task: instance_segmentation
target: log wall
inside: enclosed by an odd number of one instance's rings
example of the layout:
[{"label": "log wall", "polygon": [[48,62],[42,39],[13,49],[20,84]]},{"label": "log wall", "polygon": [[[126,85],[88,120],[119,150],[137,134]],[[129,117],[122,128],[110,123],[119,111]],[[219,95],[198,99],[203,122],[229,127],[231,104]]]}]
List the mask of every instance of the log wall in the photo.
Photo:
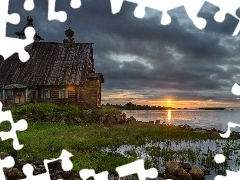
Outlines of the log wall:
[{"label": "log wall", "polygon": [[[54,102],[62,104],[77,104],[77,86],[73,85],[69,86],[50,86],[39,88],[38,99],[39,102]],[[59,90],[63,88],[66,88],[68,92],[68,97],[66,98],[59,98]],[[44,89],[49,89],[50,91],[50,98],[46,98],[44,99],[40,96],[42,95],[41,90]]]},{"label": "log wall", "polygon": [[86,104],[91,106],[97,108],[101,106],[101,84],[99,80],[94,78],[95,79],[89,79],[81,89],[81,96],[83,100]]}]

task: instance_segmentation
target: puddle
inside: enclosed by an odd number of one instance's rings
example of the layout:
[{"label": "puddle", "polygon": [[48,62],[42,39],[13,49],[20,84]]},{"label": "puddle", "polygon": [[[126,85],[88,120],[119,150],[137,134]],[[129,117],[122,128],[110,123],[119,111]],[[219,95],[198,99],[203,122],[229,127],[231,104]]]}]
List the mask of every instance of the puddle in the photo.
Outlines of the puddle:
[{"label": "puddle", "polygon": [[[146,168],[156,167],[161,173],[165,170],[164,166],[166,161],[172,161],[187,162],[192,165],[197,165],[201,168],[210,170],[211,175],[205,176],[205,180],[212,180],[216,175],[225,174],[226,170],[234,171],[238,171],[240,166],[240,140],[215,140],[177,141],[173,141],[167,140],[163,142],[155,142],[147,143],[142,146],[128,145],[124,145],[117,148],[112,149],[108,147],[101,149],[105,152],[117,153],[126,157],[133,157],[137,159],[141,158],[145,160]],[[214,160],[215,154],[224,154],[226,157],[226,161],[223,163],[217,164]]]}]

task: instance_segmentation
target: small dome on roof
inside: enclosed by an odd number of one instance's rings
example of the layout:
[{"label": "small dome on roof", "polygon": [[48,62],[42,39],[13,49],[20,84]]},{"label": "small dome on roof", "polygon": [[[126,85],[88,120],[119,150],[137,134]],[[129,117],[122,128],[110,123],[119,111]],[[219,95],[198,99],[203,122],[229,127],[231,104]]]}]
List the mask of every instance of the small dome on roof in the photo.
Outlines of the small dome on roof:
[{"label": "small dome on roof", "polygon": [[69,38],[72,38],[74,36],[74,32],[72,31],[70,27],[69,28],[69,29],[65,31],[65,35]]}]

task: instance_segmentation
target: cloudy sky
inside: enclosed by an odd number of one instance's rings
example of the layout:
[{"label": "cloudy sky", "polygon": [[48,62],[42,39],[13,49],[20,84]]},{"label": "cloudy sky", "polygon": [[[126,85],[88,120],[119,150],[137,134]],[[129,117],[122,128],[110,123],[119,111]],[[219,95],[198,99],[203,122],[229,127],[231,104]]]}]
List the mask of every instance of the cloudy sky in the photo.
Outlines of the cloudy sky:
[{"label": "cloudy sky", "polygon": [[47,42],[62,42],[65,37],[64,33],[69,26],[69,20],[71,20],[71,28],[75,33],[75,42],[89,42],[94,43],[94,55],[96,71],[104,74],[105,82],[102,86],[102,103],[123,104],[130,102],[137,104],[143,104],[178,107],[193,107],[218,106],[233,107],[240,106],[238,96],[231,94],[231,88],[235,82],[240,84],[240,40],[239,36],[231,36],[238,23],[237,19],[230,15],[227,16],[225,22],[219,23],[213,20],[214,13],[219,10],[211,4],[205,3],[203,9],[199,12],[199,16],[207,19],[208,23],[204,30],[197,29],[187,15],[183,7],[178,8],[169,12],[172,18],[172,22],[166,26],[161,25],[160,21],[162,13],[151,9],[146,9],[146,16],[141,19],[136,18],[133,14],[136,4],[124,2],[121,11],[114,15],[111,12],[111,7],[110,0],[82,0],[82,6],[78,9],[71,9],[69,0],[57,0],[56,9],[58,11],[62,10],[67,12],[68,16],[68,20],[63,23],[56,21],[48,21],[47,12],[48,0],[35,1],[35,9],[29,12],[25,11],[23,7],[24,0],[10,0],[10,4],[9,13],[18,13],[21,17],[21,22],[17,25],[8,24],[7,29],[7,35],[14,37],[14,32],[22,30],[26,22],[27,16],[32,16],[34,20],[34,26],[37,32]]}]

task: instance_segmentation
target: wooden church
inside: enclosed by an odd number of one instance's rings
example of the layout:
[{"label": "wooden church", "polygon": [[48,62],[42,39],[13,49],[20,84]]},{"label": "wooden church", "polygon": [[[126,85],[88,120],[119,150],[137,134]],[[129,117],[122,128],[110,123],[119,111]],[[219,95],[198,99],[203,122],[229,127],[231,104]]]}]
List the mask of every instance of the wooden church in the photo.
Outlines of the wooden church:
[{"label": "wooden church", "polygon": [[[63,43],[47,42],[39,42],[44,39],[39,34],[35,34],[34,39],[34,43],[26,47],[26,49],[30,55],[30,59],[24,63],[20,61],[17,54],[13,55],[6,60],[0,59],[0,99],[4,105],[10,105],[14,104],[16,105],[23,104],[27,102],[52,102],[66,104],[87,105],[96,108],[101,105],[101,83],[104,83],[104,79],[102,73],[95,73],[93,53],[93,43],[75,43],[73,36],[74,36],[74,32],[70,28],[65,31],[66,38],[63,41]],[[22,31],[14,33],[24,40],[25,36],[24,31],[26,27],[33,26],[33,19],[28,16],[26,25]]]}]

